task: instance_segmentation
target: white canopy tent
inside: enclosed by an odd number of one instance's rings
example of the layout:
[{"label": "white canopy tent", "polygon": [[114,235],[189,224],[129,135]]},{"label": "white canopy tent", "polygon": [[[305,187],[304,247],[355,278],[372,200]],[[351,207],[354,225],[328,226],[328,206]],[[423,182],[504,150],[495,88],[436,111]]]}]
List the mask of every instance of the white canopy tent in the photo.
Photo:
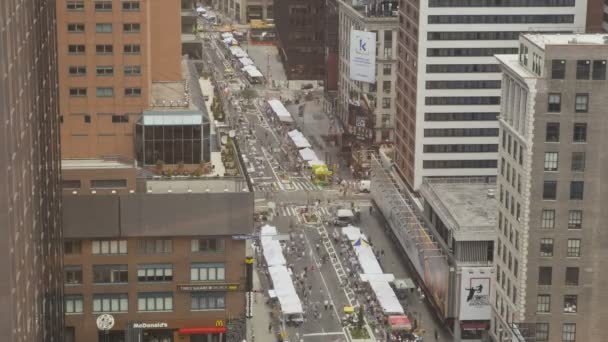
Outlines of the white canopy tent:
[{"label": "white canopy tent", "polygon": [[[231,46],[229,49],[231,53],[234,57],[241,58],[248,57],[247,53],[240,47],[238,46]],[[233,38],[229,38],[231,39],[235,41],[237,41]]]},{"label": "white canopy tent", "polygon": [[271,226],[267,224],[261,227],[260,232],[261,236],[276,235],[278,234],[277,230],[275,226]]},{"label": "white canopy tent", "polygon": [[243,66],[244,67],[248,66],[249,65],[254,65],[254,62],[248,57],[242,57],[244,58],[240,58],[239,61]]},{"label": "white canopy tent", "polygon": [[404,314],[404,310],[389,283],[385,281],[369,281],[370,285],[373,291],[385,314]]},{"label": "white canopy tent", "polygon": [[321,165],[325,165],[325,162],[318,159],[314,160],[311,160],[307,161],[309,167],[311,167]]},{"label": "white canopy tent", "polygon": [[395,279],[394,274],[390,273],[386,273],[382,274],[361,274],[359,275],[361,280],[365,282],[373,282],[371,281],[378,282],[386,282],[390,283],[395,281]]},{"label": "white canopy tent", "polygon": [[263,75],[256,67],[252,65],[249,65],[242,69],[248,74],[249,77],[254,78],[262,78],[263,76]]},{"label": "white canopy tent", "polygon": [[295,136],[297,137],[292,137],[292,140],[298,149],[307,148],[313,147],[311,145],[305,137],[301,136]]},{"label": "white canopy tent", "polygon": [[342,234],[346,236],[349,241],[355,241],[363,237],[360,228],[350,225],[347,226],[342,228]]},{"label": "white canopy tent", "polygon": [[290,113],[289,112],[282,103],[281,101],[274,99],[273,100],[269,100],[268,103],[272,110],[279,119],[280,121],[285,122],[293,122],[293,118],[292,118]]},{"label": "white canopy tent", "polygon": [[305,148],[298,151],[300,155],[304,161],[310,161],[318,159],[315,153],[312,149],[308,148]]},{"label": "white canopy tent", "polygon": [[282,313],[287,315],[294,314],[303,314],[303,308],[295,289],[290,275],[285,265],[279,266],[272,266],[268,268],[275,292],[280,304]]},{"label": "white canopy tent", "polygon": [[354,247],[359,263],[365,274],[384,274],[375,256],[371,247],[366,245],[362,245]]},{"label": "white canopy tent", "polygon": [[283,255],[282,248],[279,241],[273,239],[273,236],[263,236],[260,238],[264,257],[268,266],[286,265],[286,260]]},{"label": "white canopy tent", "polygon": [[[299,130],[295,129],[293,130],[288,132],[288,136],[291,138],[293,138],[297,136],[303,136],[303,135]],[[273,101],[278,101],[276,100],[270,100]],[[270,101],[269,102],[270,104]]]},{"label": "white canopy tent", "polygon": [[337,214],[338,217],[346,217],[350,218],[354,217],[354,214],[352,210],[348,209],[338,209]]}]

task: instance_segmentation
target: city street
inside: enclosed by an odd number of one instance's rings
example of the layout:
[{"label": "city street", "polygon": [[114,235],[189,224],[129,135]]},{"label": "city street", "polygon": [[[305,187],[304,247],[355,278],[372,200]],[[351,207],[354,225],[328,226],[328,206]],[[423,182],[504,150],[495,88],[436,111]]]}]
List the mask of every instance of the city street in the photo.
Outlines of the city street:
[{"label": "city street", "polygon": [[[268,290],[273,287],[260,259],[260,252],[256,255],[255,302],[253,308],[252,329],[248,328],[249,339],[266,341],[282,334],[289,341],[351,341],[345,325],[344,308],[358,305],[366,300],[347,285],[354,283],[348,261],[340,256],[345,246],[331,238],[337,228],[331,224],[337,209],[354,206],[361,210],[360,221],[356,223],[369,238],[385,273],[393,273],[396,279],[414,278],[403,260],[404,255],[385,228],[385,221],[378,210],[370,211],[373,203],[369,194],[359,193],[351,187],[345,194],[337,184],[324,188],[313,184],[308,174],[300,170],[297,155],[291,147],[285,129],[267,112],[265,101],[269,98],[296,99],[303,91],[288,89],[278,82],[273,85],[251,85],[238,69],[235,76],[225,75],[225,69],[234,67],[227,50],[220,46],[219,34],[211,32],[211,40],[205,43],[206,67],[211,74],[222,99],[230,127],[235,130],[235,138],[243,158],[245,170],[252,181],[256,195],[256,207],[267,213],[266,223],[276,226],[279,233],[290,237],[284,243],[283,252],[292,271],[294,284],[304,310],[304,322],[297,326],[281,321],[268,303]],[[337,178],[352,180],[349,168],[341,161],[338,148],[324,138],[331,133],[329,127],[335,124],[334,120],[322,110],[321,93],[313,92],[307,101],[286,105],[299,129],[311,143],[316,154],[330,164],[338,164]],[[414,291],[402,304],[412,321],[416,321],[423,337],[434,340],[434,332],[438,334],[438,341],[450,341],[449,335],[436,321],[424,299]],[[284,73],[274,46],[248,46],[248,51],[260,70],[275,80],[284,80]],[[386,341],[383,324],[378,323],[367,313],[365,325],[374,336],[371,340]],[[257,92],[257,98],[249,100],[240,97],[240,91],[249,87]],[[312,211],[318,220],[312,223],[305,223],[303,211]],[[303,106],[303,115],[298,117],[299,106]]]}]

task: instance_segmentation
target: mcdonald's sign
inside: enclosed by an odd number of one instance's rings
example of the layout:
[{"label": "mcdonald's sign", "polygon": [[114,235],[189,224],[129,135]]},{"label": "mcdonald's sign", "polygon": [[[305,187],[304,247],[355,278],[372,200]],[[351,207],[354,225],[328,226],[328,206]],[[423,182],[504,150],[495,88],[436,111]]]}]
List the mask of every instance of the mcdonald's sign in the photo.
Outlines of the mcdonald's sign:
[{"label": "mcdonald's sign", "polygon": [[217,327],[223,327],[224,325],[224,321],[222,320],[216,320],[215,325]]}]

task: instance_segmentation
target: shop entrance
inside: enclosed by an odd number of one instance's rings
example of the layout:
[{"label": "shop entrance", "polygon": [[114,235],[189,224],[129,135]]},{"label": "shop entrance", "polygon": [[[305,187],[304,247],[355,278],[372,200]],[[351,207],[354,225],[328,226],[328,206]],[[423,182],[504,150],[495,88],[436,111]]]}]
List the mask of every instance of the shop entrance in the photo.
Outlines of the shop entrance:
[{"label": "shop entrance", "polygon": [[190,338],[190,342],[225,342],[225,338],[224,334],[220,333],[215,333],[217,334],[201,334],[191,335]]}]

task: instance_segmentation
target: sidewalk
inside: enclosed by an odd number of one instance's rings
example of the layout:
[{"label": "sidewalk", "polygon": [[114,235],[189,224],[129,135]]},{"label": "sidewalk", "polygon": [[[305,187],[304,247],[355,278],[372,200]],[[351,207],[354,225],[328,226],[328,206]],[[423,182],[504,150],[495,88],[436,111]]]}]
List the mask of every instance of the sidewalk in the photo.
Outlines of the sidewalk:
[{"label": "sidewalk", "polygon": [[252,309],[253,317],[248,319],[247,320],[247,342],[253,342],[257,341],[262,342],[272,342],[276,341],[277,325],[273,323],[273,331],[269,333],[268,328],[271,322],[270,315],[270,307],[265,304],[266,298],[266,290],[262,289],[256,266],[254,265],[253,281],[254,295],[254,301],[252,305]]}]

